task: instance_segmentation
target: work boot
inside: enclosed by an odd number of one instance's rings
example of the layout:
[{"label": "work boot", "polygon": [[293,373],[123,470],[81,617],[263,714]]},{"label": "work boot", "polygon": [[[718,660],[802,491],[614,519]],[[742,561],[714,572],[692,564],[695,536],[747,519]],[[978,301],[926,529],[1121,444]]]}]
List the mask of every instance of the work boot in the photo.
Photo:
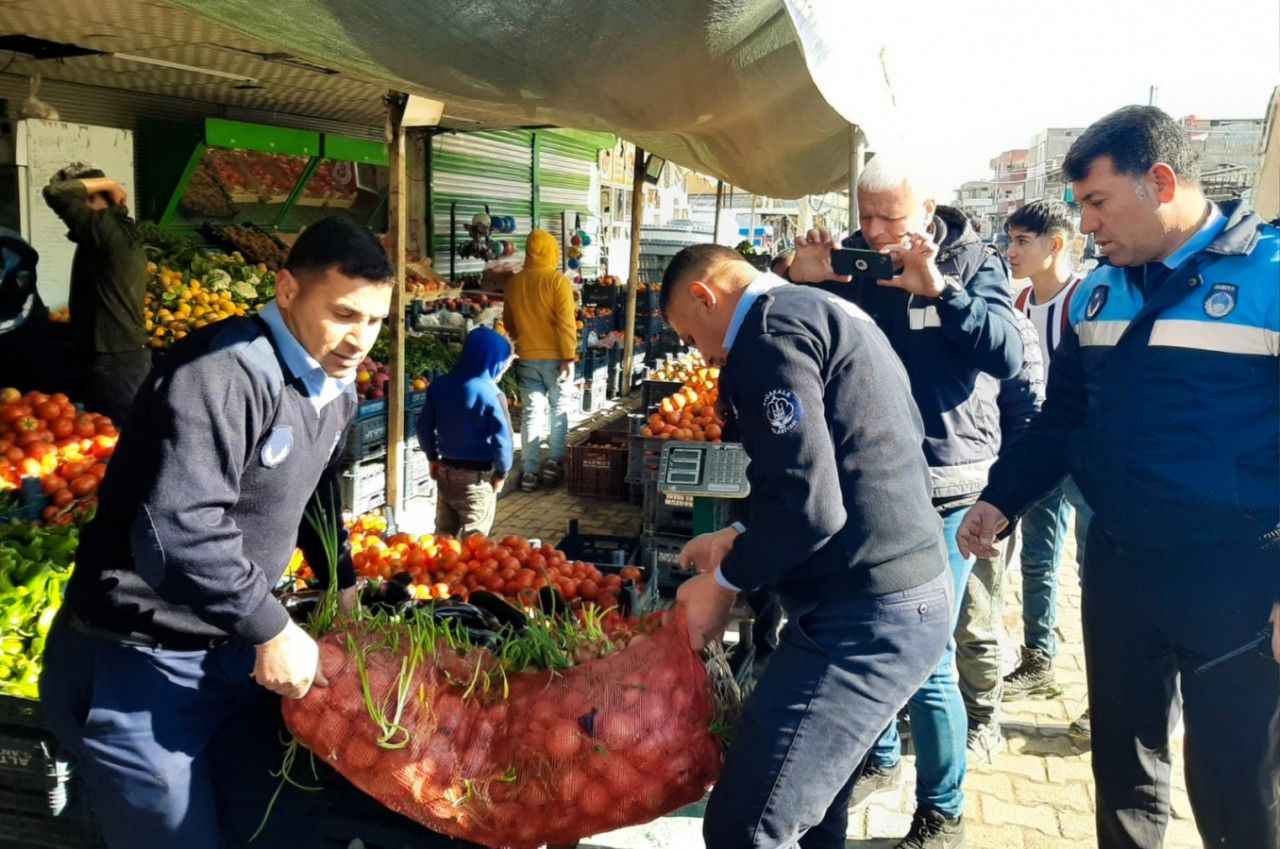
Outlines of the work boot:
[{"label": "work boot", "polygon": [[876,765],[868,764],[858,778],[850,797],[849,808],[854,808],[862,804],[875,794],[897,788],[901,775],[901,761],[888,768],[884,768]]},{"label": "work boot", "polygon": [[553,488],[557,486],[562,482],[564,475],[562,463],[557,461],[549,460],[544,463],[541,473],[541,482],[545,487]]},{"label": "work boot", "polygon": [[528,493],[536,491],[539,487],[539,475],[532,473],[524,473],[521,478],[520,485],[522,491]]},{"label": "work boot", "polygon": [[1055,682],[1052,666],[1052,659],[1045,651],[1024,646],[1021,651],[1021,662],[1014,671],[1004,678],[1003,701],[1010,701],[1037,696],[1046,698],[1058,695],[1060,691]]},{"label": "work boot", "polygon": [[967,734],[967,747],[968,751],[985,758],[988,763],[992,763],[996,755],[1003,751],[1005,742],[999,724],[995,722],[983,722],[970,727]]},{"label": "work boot", "polygon": [[930,810],[920,810],[915,813],[909,833],[894,849],[964,849],[964,830],[962,817],[949,818],[939,812]]},{"label": "work boot", "polygon": [[1090,713],[1087,708],[1070,726],[1068,730],[1068,734],[1071,740],[1079,747],[1083,749],[1088,748],[1091,742],[1091,726]]}]

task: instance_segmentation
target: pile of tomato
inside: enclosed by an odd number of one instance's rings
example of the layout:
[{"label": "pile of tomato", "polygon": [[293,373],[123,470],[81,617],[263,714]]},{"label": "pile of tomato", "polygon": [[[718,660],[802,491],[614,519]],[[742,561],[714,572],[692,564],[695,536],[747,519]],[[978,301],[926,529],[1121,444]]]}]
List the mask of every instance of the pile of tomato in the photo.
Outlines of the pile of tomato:
[{"label": "pile of tomato", "polygon": [[[461,540],[445,535],[414,536],[403,533],[386,536],[386,521],[372,513],[358,518],[349,526],[349,539],[356,575],[375,580],[387,580],[407,573],[412,579],[415,596],[421,599],[467,598],[471,592],[485,590],[534,607],[538,590],[551,585],[568,601],[591,602],[606,610],[618,606],[618,597],[627,581],[642,585],[642,571],[632,565],[615,574],[604,574],[592,564],[569,560],[562,551],[548,547],[533,547],[527,539],[512,534],[495,540],[479,534]],[[305,566],[295,572],[303,580],[315,577]]]},{"label": "pile of tomato", "polygon": [[658,409],[651,414],[641,430],[641,435],[648,438],[701,442],[719,442],[723,435],[724,421],[717,408],[719,396],[719,369],[701,367],[694,370],[686,380],[682,388],[661,401]]},{"label": "pile of tomato", "polygon": [[48,395],[33,391],[24,395],[14,388],[0,389],[0,492],[20,487],[25,478],[39,479],[42,490],[51,500],[42,515],[48,524],[68,524],[92,514],[97,502],[97,492],[118,439],[118,431],[107,416],[79,411],[64,393]]}]

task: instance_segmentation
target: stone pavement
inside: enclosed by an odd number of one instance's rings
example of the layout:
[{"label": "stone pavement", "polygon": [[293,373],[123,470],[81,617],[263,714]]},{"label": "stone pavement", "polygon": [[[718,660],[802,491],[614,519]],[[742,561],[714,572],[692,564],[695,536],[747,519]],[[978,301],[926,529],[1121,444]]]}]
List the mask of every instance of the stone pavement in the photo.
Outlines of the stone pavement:
[{"label": "stone pavement", "polygon": [[[1088,750],[1079,749],[1067,735],[1069,724],[1083,711],[1086,701],[1078,575],[1071,541],[1060,579],[1059,639],[1061,648],[1056,670],[1063,694],[1050,700],[1027,700],[1006,704],[1003,722],[1008,748],[989,763],[971,754],[966,785],[967,849],[1088,849],[1096,846],[1093,817],[1094,791]],[[638,509],[629,505],[572,498],[561,489],[545,493],[515,494],[501,499],[495,533],[517,533],[557,542],[572,518],[580,518],[584,532],[634,534],[639,522]],[[878,795],[851,813],[848,849],[890,849],[908,829],[914,804],[913,757],[905,758],[904,781],[899,790]],[[650,824],[597,836],[583,843],[583,849],[696,849],[703,846],[700,834],[701,806],[694,806]],[[1166,849],[1200,849],[1203,845],[1195,829],[1185,791],[1179,730],[1175,745],[1173,812],[1165,844]],[[1012,572],[1006,580],[1007,661],[1011,666],[1021,637],[1021,589],[1019,576]]]}]

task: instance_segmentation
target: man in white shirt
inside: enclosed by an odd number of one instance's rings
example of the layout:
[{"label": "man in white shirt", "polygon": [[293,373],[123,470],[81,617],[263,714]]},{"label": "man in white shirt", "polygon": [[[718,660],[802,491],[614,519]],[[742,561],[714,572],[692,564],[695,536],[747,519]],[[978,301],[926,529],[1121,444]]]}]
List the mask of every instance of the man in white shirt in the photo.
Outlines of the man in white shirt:
[{"label": "man in white shirt", "polygon": [[[1005,680],[1003,698],[1009,701],[1034,696],[1052,696],[1057,690],[1052,669],[1057,648],[1055,635],[1058,571],[1063,547],[1076,506],[1077,562],[1083,562],[1083,553],[1090,512],[1070,479],[1030,508],[1021,519],[1024,639],[1020,664]],[[1009,217],[1004,225],[1010,239],[1007,256],[1015,279],[1029,279],[1031,284],[1015,297],[1015,308],[1032,320],[1038,336],[1046,383],[1051,369],[1053,354],[1068,326],[1068,309],[1080,279],[1074,272],[1068,248],[1077,233],[1068,206],[1058,200],[1028,202]]]}]

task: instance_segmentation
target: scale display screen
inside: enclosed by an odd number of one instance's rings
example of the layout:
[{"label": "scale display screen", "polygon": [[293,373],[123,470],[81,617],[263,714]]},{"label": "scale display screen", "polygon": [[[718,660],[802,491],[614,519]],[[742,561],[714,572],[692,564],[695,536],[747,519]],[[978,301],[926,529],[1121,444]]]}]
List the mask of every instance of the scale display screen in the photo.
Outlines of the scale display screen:
[{"label": "scale display screen", "polygon": [[666,483],[673,485],[695,486],[701,482],[703,462],[705,452],[701,449],[691,448],[671,448],[669,454],[667,465]]}]

